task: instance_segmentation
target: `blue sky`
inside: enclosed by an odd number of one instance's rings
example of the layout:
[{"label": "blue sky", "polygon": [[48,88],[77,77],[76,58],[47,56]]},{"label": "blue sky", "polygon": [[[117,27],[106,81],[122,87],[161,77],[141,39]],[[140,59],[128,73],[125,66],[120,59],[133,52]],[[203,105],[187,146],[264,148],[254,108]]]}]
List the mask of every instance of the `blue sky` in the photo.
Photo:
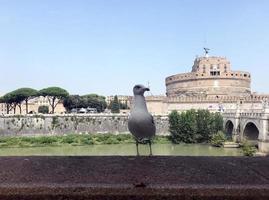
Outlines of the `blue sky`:
[{"label": "blue sky", "polygon": [[81,94],[96,93],[104,95],[125,94],[132,94],[132,88],[135,83],[150,84],[152,95],[165,94],[165,77],[176,73],[189,72],[196,55],[202,55],[204,46],[210,47],[212,55],[226,56],[231,62],[232,69],[248,71],[252,74],[252,90],[262,93],[269,93],[269,1],[236,0],[215,1],[211,0],[71,0],[0,0],[0,95],[23,86],[39,89],[51,86],[59,86],[65,88],[72,94]]}]

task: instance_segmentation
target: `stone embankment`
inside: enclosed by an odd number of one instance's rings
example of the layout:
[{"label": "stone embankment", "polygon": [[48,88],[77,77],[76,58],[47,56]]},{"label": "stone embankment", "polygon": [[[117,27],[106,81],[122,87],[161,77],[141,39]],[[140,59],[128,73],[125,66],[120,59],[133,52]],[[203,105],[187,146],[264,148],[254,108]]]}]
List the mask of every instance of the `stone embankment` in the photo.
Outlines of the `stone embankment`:
[{"label": "stone embankment", "polygon": [[[124,133],[128,133],[128,115],[118,114],[74,114],[65,114],[63,115],[8,115],[0,117],[0,135],[4,136],[25,135],[51,135],[75,133],[98,133],[102,134],[107,133],[117,134]],[[155,123],[157,128],[157,135],[164,135],[168,134],[168,129],[169,125],[167,116],[154,116]]]},{"label": "stone embankment", "polygon": [[39,200],[43,199],[50,200],[60,200],[67,199],[80,200],[84,199],[99,200],[124,200],[128,199],[135,200],[141,199],[146,200],[226,200],[269,200],[269,158],[223,157],[193,157],[171,156],[88,156],[84,157],[74,156],[69,157],[59,156],[54,157],[38,156],[32,157],[0,157],[0,199],[11,200],[19,200],[32,199]]}]

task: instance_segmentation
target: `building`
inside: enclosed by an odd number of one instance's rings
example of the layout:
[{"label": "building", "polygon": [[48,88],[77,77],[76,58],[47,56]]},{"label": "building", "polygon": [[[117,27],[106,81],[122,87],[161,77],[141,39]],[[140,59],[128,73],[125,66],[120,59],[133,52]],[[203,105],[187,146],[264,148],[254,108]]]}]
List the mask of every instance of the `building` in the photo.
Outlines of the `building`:
[{"label": "building", "polygon": [[[132,96],[124,95],[117,95],[117,96],[119,103],[123,104],[124,105],[128,105],[126,106],[130,108],[130,107]],[[108,105],[112,104],[110,103],[113,102],[115,96],[114,96],[110,95],[112,96],[107,96],[106,99],[107,105]]]},{"label": "building", "polygon": [[[39,106],[48,106],[49,108],[49,112],[51,112],[51,107],[49,103],[49,101],[47,97],[40,96],[29,100],[28,105],[28,113],[38,113],[38,110]],[[54,112],[58,114],[65,113],[66,111],[65,106],[64,108],[63,103],[59,102],[56,107]],[[0,103],[0,114],[7,114],[7,107],[5,103]],[[21,112],[22,110],[21,114],[26,114],[26,106],[25,102],[23,102],[21,108],[22,108]],[[18,107],[16,107],[16,112],[14,113],[14,109],[13,109],[8,113],[12,114],[20,114],[20,111]]]},{"label": "building", "polygon": [[261,109],[266,101],[269,99],[269,95],[259,95],[251,92],[251,77],[250,73],[242,71],[232,71],[230,61],[226,58],[223,57],[209,56],[207,51],[205,56],[197,57],[194,61],[191,72],[187,73],[182,73],[170,76],[165,79],[166,89],[166,96],[148,96],[146,97],[148,109],[152,114],[168,114],[173,110],[183,111],[191,109],[208,109],[213,112],[222,111],[229,109],[235,109],[239,107],[247,109],[250,108],[257,109]]},{"label": "building", "polygon": [[165,81],[166,87],[167,97],[177,97],[200,96],[206,97],[211,96],[249,96],[251,92],[251,77],[250,73],[242,71],[232,71],[231,69],[230,62],[226,58],[222,57],[213,57],[206,56],[202,57],[195,58],[191,73],[183,73],[174,75],[167,77]]}]

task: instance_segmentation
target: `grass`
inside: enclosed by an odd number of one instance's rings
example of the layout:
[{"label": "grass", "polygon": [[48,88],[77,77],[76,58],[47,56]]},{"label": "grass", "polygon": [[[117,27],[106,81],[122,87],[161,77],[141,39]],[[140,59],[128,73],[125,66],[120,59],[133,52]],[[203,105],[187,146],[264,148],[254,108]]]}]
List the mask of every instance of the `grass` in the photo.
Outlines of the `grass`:
[{"label": "grass", "polygon": [[[33,147],[52,146],[56,146],[67,145],[67,144],[75,146],[89,145],[110,144],[120,144],[135,143],[134,137],[130,134],[121,134],[117,135],[111,134],[80,134],[82,135],[74,134],[66,134],[68,135],[46,136],[37,136],[27,137],[29,136],[0,137],[0,148],[3,147]],[[153,139],[153,143],[157,143],[161,144],[170,143],[168,136],[157,136]]]}]

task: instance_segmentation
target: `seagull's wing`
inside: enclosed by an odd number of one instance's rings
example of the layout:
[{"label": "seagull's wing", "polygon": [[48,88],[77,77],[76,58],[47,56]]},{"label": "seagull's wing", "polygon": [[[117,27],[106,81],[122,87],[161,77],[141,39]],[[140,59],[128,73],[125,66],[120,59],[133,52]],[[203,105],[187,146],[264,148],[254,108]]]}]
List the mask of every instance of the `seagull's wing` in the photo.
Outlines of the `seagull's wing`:
[{"label": "seagull's wing", "polygon": [[155,124],[154,119],[152,115],[150,115],[151,117],[151,121],[154,126]]}]

